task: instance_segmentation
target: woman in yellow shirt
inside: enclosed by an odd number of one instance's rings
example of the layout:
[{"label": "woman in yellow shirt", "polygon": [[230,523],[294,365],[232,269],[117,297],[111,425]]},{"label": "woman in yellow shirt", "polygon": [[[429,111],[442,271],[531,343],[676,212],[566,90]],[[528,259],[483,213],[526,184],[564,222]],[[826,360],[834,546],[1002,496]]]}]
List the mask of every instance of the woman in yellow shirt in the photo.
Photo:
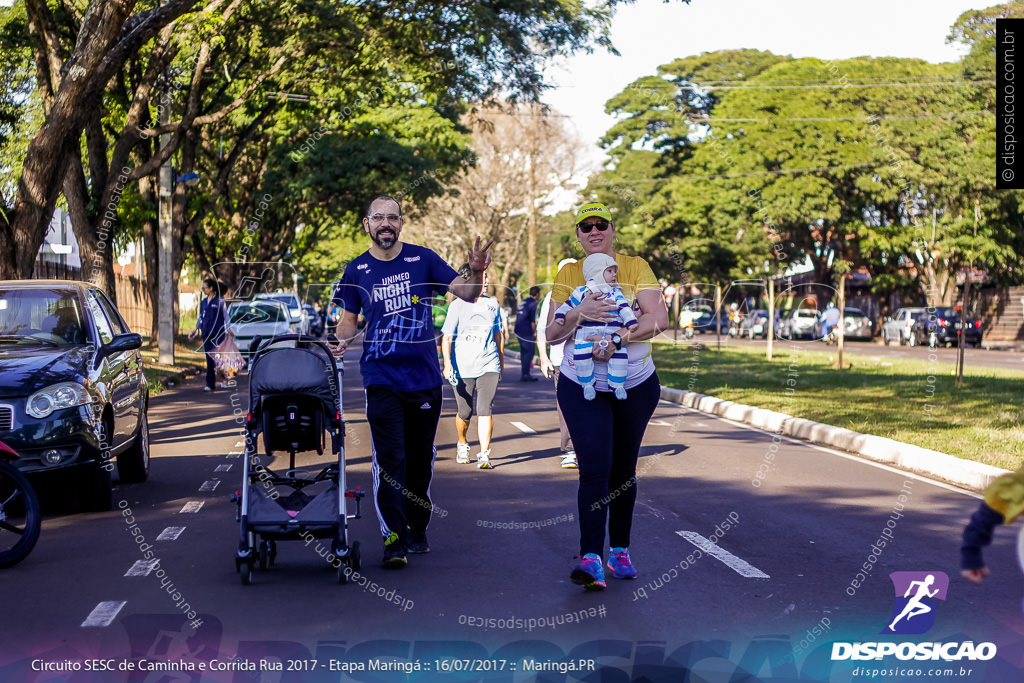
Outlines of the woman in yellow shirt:
[{"label": "woman in yellow shirt", "polygon": [[[596,400],[586,401],[575,371],[574,355],[568,347],[563,356],[556,396],[577,453],[579,472],[578,506],[580,529],[580,551],[571,573],[571,580],[589,590],[605,589],[603,554],[606,524],[610,549],[607,565],[617,579],[635,579],[637,574],[629,555],[630,534],[636,495],[636,464],[644,432],[660,398],[660,387],[648,341],[668,326],[668,314],[659,285],[648,263],[642,258],[614,254],[615,227],[607,206],[594,202],[581,207],[576,216],[575,234],[586,256],[604,252],[618,263],[618,282],[625,296],[638,310],[639,324],[610,335],[594,335],[594,347]],[[574,288],[584,284],[581,261],[564,267],[555,278],[548,323],[548,342],[554,344],[573,338],[581,320],[609,322],[617,319],[612,300],[589,294],[566,315],[564,325],[551,325],[556,307],[568,299]],[[627,348],[627,400],[617,400],[607,383],[607,361],[617,348]]]}]

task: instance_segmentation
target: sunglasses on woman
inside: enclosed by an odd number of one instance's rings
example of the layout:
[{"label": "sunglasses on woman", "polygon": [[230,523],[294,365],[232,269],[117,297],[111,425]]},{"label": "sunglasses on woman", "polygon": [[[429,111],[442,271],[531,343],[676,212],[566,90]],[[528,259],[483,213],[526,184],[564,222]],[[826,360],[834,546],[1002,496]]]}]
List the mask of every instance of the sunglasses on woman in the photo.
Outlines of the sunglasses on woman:
[{"label": "sunglasses on woman", "polygon": [[608,229],[610,225],[610,223],[606,221],[597,221],[589,223],[582,223],[577,226],[580,231],[584,234],[588,234],[595,228],[602,232]]}]

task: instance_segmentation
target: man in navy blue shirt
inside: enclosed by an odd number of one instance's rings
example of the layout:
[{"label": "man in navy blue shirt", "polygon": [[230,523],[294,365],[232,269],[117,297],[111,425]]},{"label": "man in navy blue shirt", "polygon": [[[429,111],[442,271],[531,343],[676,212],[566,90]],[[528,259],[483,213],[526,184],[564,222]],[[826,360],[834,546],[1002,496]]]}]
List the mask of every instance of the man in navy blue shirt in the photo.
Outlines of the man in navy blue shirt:
[{"label": "man in navy blue shirt", "polygon": [[519,305],[514,330],[520,344],[521,374],[520,381],[527,382],[538,381],[538,378],[531,376],[530,368],[536,349],[536,319],[540,286],[534,286],[529,289],[529,296]]},{"label": "man in navy blue shirt", "polygon": [[371,432],[374,497],[384,543],[383,567],[400,568],[407,564],[406,553],[429,553],[426,532],[433,507],[428,493],[436,450],[433,443],[441,411],[443,377],[438,363],[431,300],[447,291],[471,303],[482,291],[482,275],[492,259],[489,250],[493,240],[481,249],[478,238],[461,273],[454,270],[430,249],[399,241],[403,220],[399,203],[390,196],[377,196],[370,202],[362,223],[372,242],[369,250],[349,262],[331,300],[343,309],[337,328],[338,341],[333,350],[339,357],[358,333],[357,322],[360,311],[365,319],[360,367],[366,395],[367,417]]},{"label": "man in navy blue shirt", "polygon": [[218,294],[218,282],[213,278],[206,278],[202,286],[202,291],[207,297],[200,303],[200,311],[196,327],[189,335],[189,339],[194,339],[196,335],[201,335],[206,356],[206,381],[205,392],[213,392],[216,388],[216,369],[212,353],[225,339],[227,318],[227,311],[225,301]]}]

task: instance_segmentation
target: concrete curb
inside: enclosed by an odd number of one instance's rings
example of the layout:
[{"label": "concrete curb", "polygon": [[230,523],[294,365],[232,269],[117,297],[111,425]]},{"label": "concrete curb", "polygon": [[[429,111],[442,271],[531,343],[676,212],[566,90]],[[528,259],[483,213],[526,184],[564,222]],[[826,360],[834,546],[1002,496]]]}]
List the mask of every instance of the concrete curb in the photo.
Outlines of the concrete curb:
[{"label": "concrete curb", "polygon": [[[768,431],[859,455],[876,461],[894,465],[922,475],[939,479],[974,490],[981,491],[988,487],[994,479],[1011,471],[980,463],[962,459],[936,451],[882,437],[864,434],[850,430],[791,416],[786,414],[724,400],[698,393],[662,386],[661,399],[709,414],[750,425]],[[506,350],[505,354],[518,360],[520,353]]]},{"label": "concrete curb", "polygon": [[982,490],[988,487],[994,479],[1010,471],[886,438],[864,434],[776,412],[669,387],[662,387],[662,399],[696,410],[753,426],[768,431],[857,454],[872,460],[892,464],[922,475],[933,477],[975,490]]}]

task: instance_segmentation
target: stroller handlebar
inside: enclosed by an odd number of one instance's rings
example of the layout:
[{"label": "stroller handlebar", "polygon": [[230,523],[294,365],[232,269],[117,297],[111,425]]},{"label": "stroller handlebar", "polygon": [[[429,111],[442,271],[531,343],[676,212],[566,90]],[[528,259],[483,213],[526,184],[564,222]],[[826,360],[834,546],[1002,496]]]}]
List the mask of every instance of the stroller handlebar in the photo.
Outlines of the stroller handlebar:
[{"label": "stroller handlebar", "polygon": [[308,348],[312,346],[318,347],[323,350],[330,359],[335,372],[343,372],[343,361],[335,358],[331,350],[323,340],[315,337],[299,334],[286,334],[264,339],[258,335],[254,337],[250,345],[251,353],[250,367],[260,355],[267,352],[273,348],[286,344],[294,343],[294,348]]}]

